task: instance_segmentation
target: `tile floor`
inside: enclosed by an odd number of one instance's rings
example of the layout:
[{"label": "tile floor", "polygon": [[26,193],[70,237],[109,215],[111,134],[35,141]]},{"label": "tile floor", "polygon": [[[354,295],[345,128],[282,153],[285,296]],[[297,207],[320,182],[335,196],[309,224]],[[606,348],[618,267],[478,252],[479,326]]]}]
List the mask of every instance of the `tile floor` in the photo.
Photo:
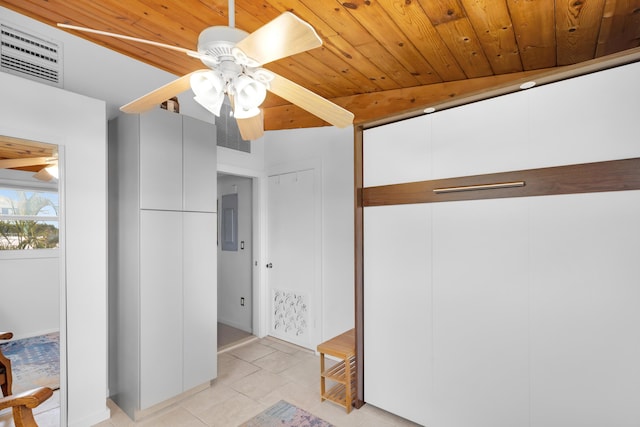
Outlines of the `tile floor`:
[{"label": "tile floor", "polygon": [[[319,357],[312,352],[272,338],[268,337],[241,344],[218,354],[218,377],[209,388],[137,422],[133,421],[110,401],[111,417],[95,427],[219,427],[236,427],[272,405],[283,399],[339,427],[390,427],[415,426],[417,425],[367,404],[347,415],[345,409],[331,402],[320,400]],[[54,427],[58,424],[49,424],[44,412],[36,416],[41,427]],[[0,427],[8,427],[13,425],[4,423],[0,417]]]}]

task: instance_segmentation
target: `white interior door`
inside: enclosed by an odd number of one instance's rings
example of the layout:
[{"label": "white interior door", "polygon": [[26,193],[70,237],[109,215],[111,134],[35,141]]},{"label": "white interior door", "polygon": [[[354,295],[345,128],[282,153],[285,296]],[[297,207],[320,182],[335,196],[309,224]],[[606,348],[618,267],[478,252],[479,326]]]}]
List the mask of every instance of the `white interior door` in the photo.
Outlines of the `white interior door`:
[{"label": "white interior door", "polygon": [[270,176],[268,186],[268,231],[267,276],[269,295],[269,333],[273,336],[311,349],[317,342],[319,319],[321,294],[320,289],[320,244],[318,219],[319,195],[315,182],[315,171],[311,169],[301,171]]}]

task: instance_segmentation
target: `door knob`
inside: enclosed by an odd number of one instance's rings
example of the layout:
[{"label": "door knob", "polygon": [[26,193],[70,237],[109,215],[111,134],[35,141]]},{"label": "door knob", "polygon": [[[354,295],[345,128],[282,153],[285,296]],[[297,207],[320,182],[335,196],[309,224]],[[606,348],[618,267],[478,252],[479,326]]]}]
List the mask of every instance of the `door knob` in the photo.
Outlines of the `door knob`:
[{"label": "door knob", "polygon": [[265,266],[268,268],[273,268],[273,267],[272,263],[269,263]]}]

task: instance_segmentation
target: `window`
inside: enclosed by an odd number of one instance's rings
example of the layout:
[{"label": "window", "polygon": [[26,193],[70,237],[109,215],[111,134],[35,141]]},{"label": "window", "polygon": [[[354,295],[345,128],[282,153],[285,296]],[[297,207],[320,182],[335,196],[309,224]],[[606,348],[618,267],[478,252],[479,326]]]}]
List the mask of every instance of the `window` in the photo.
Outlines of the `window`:
[{"label": "window", "polygon": [[59,244],[59,225],[58,210],[59,206],[58,193],[54,191],[26,189],[5,187],[0,187],[0,250],[29,250],[53,248],[57,248]]}]

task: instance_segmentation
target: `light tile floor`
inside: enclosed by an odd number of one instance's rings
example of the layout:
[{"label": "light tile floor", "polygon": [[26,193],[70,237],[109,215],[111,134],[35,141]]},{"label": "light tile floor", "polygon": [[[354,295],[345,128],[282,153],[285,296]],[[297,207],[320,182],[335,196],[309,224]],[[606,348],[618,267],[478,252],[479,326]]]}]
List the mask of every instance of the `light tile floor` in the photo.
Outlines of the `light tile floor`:
[{"label": "light tile floor", "polygon": [[[108,401],[112,417],[94,427],[236,427],[281,400],[285,400],[339,427],[392,427],[415,426],[417,425],[368,404],[347,414],[343,407],[320,399],[319,357],[312,352],[269,337],[248,342],[218,354],[218,377],[209,388],[141,420],[135,423],[112,402]],[[43,417],[41,427],[54,427],[47,420]],[[39,424],[46,411],[36,417]],[[13,424],[3,424],[0,418],[0,427],[8,427]]]}]

